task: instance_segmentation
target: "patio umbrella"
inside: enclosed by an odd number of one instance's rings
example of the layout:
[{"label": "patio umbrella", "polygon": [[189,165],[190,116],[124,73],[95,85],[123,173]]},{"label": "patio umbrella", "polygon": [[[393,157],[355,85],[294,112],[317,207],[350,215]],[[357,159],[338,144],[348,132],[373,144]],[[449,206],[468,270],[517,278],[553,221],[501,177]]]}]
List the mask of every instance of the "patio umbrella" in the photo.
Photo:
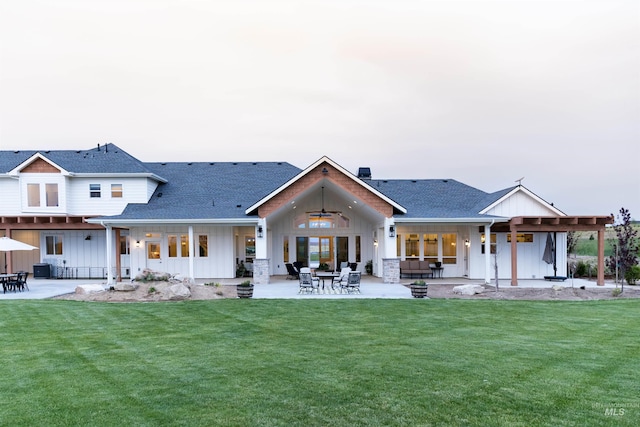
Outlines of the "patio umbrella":
[{"label": "patio umbrella", "polygon": [[0,237],[0,251],[5,252],[13,251],[18,250],[34,250],[38,248],[22,242],[12,239],[8,237]]},{"label": "patio umbrella", "polygon": [[[0,237],[0,252],[10,252],[20,250],[34,250],[38,248],[28,244],[12,239],[8,237]],[[4,266],[6,272],[7,270],[7,260],[10,264],[10,257],[8,260],[5,253],[5,261]]]}]

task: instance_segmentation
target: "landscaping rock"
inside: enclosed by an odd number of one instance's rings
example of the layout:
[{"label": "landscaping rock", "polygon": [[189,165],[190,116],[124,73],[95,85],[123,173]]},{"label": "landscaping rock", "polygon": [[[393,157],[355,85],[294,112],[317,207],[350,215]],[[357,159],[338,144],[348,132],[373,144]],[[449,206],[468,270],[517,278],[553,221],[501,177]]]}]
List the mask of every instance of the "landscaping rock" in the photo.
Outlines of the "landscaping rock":
[{"label": "landscaping rock", "polygon": [[78,285],[75,289],[75,293],[78,294],[84,295],[88,294],[105,292],[105,290],[103,286],[98,284],[86,284],[84,285]]},{"label": "landscaping rock", "polygon": [[165,292],[165,298],[172,301],[181,300],[187,299],[191,297],[191,293],[188,287],[180,283],[179,284],[175,284],[168,287]]},{"label": "landscaping rock", "polygon": [[485,288],[480,285],[476,285],[470,284],[468,285],[463,285],[455,286],[452,291],[454,293],[464,295],[473,295],[485,292]]},{"label": "landscaping rock", "polygon": [[137,290],[139,286],[140,285],[136,283],[124,282],[120,282],[115,284],[113,288],[116,291],[131,292]]},{"label": "landscaping rock", "polygon": [[559,285],[554,285],[553,284],[552,289],[557,292],[557,291],[561,291],[565,288],[563,286]]}]

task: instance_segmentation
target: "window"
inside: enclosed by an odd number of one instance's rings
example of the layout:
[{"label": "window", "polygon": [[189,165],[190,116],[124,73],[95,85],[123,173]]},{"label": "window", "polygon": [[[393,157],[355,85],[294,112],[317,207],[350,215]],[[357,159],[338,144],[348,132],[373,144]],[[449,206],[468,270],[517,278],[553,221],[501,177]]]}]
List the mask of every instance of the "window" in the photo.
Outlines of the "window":
[{"label": "window", "polygon": [[349,228],[350,220],[345,216],[341,214],[326,214],[329,216],[319,216],[316,214],[301,214],[294,218],[294,227],[297,228]]},{"label": "window", "polygon": [[355,262],[359,263],[362,262],[361,259],[361,238],[359,235],[355,237],[355,249],[356,253],[355,255],[356,257]]},{"label": "window", "polygon": [[[496,254],[496,235],[497,234],[493,233],[490,236],[491,241],[490,242],[490,253],[492,254]],[[484,247],[485,239],[485,234],[481,234],[481,253],[485,255],[485,245]]]},{"label": "window", "polygon": [[208,257],[208,236],[206,235],[200,235],[198,236],[199,248],[199,257]]},{"label": "window", "polygon": [[[532,243],[533,241],[533,234],[529,233],[518,233],[516,236],[516,242],[519,243]],[[507,234],[507,242],[511,242],[511,233]]]},{"label": "window", "polygon": [[424,260],[429,262],[434,263],[438,261],[438,234],[423,234],[424,243],[423,241],[424,247]]},{"label": "window", "polygon": [[289,261],[289,240],[288,236],[284,236],[283,239],[283,259],[284,263],[288,263]]},{"label": "window", "polygon": [[442,234],[442,249],[443,255],[442,260],[443,264],[457,264],[457,236],[454,232],[450,234]]},{"label": "window", "polygon": [[121,235],[119,241],[120,249],[120,253],[121,255],[130,254],[130,241],[129,236],[125,235]]},{"label": "window", "polygon": [[46,252],[47,255],[63,255],[63,239],[61,235],[49,235],[45,236],[45,240]]},{"label": "window", "polygon": [[111,197],[114,198],[122,198],[123,196],[123,188],[122,184],[111,184]]},{"label": "window", "polygon": [[101,185],[99,184],[90,184],[90,198],[100,198],[101,196]]},{"label": "window", "polygon": [[45,184],[45,191],[46,207],[56,207],[59,205],[58,196],[58,184],[52,183],[54,184]]},{"label": "window", "polygon": [[[168,235],[168,257],[172,258],[180,256],[181,257],[189,257],[189,244],[188,235]],[[178,251],[178,238],[180,242],[180,251]]]},{"label": "window", "polygon": [[405,258],[419,258],[419,239],[418,234],[408,234],[405,241]]},{"label": "window", "polygon": [[252,260],[255,256],[256,249],[255,242],[255,238],[251,236],[246,236],[245,239],[245,254],[246,262],[252,262]]},{"label": "window", "polygon": [[28,207],[40,207],[40,184],[27,183],[27,187]]}]

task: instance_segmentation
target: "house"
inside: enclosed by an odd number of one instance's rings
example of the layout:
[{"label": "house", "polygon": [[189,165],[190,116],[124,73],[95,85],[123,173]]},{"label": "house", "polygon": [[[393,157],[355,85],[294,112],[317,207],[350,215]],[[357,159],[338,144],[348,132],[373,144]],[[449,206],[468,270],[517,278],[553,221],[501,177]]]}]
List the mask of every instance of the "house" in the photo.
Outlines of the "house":
[{"label": "house", "polygon": [[[255,283],[268,283],[271,275],[287,275],[286,264],[298,261],[313,267],[323,263],[337,269],[341,262],[354,262],[361,271],[369,261],[374,274],[390,284],[401,281],[400,260],[420,260],[441,264],[443,277],[466,277],[491,281],[498,265],[498,275],[516,285],[519,279],[566,275],[566,235],[571,230],[597,231],[600,251],[597,283],[604,284],[604,227],[614,220],[607,216],[568,216],[520,184],[491,194],[452,179],[394,180],[374,179],[369,167],[352,174],[327,156],[302,169],[285,162],[179,162],[153,163],[140,161],[111,143],[86,150],[0,151],[0,233],[41,248],[37,251],[7,253],[6,269],[39,272],[41,266],[50,277],[106,278],[110,282],[135,276],[147,268],[192,278],[234,278],[239,264],[252,268]],[[556,251],[553,265],[542,260],[548,236],[552,236]]]}]

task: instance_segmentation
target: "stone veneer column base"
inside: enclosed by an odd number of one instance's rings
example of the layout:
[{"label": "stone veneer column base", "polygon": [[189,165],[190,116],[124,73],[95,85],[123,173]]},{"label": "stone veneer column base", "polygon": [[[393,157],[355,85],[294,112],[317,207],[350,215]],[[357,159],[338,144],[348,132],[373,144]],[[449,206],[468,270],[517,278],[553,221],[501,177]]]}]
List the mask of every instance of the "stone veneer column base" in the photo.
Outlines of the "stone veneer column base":
[{"label": "stone veneer column base", "polygon": [[253,284],[269,284],[270,280],[269,271],[269,259],[254,259],[253,266]]},{"label": "stone veneer column base", "polygon": [[388,258],[382,260],[383,264],[383,279],[384,283],[400,283],[400,260],[397,258]]}]

